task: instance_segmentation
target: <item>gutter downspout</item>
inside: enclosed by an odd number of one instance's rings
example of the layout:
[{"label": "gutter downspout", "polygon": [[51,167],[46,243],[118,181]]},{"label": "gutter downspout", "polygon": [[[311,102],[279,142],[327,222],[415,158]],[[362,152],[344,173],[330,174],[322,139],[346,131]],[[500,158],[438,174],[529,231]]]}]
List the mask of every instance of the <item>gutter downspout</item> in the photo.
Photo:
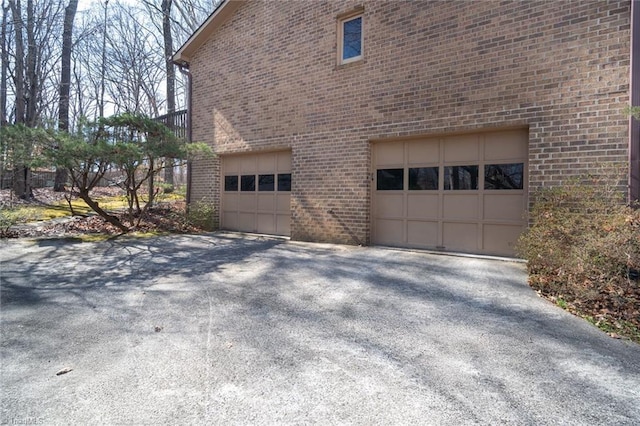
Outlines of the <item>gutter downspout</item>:
[{"label": "gutter downspout", "polygon": [[[631,0],[631,41],[630,64],[630,97],[629,101],[631,106],[640,106],[640,0]],[[629,124],[629,203],[640,200],[640,120],[630,117]]]},{"label": "gutter downspout", "polygon": [[[187,143],[192,143],[192,75],[189,70],[189,64],[186,62],[176,63],[178,62],[173,62],[178,66],[179,70],[187,79]],[[186,198],[187,210],[191,202],[192,170],[192,163],[189,158],[187,161],[187,181]]]}]

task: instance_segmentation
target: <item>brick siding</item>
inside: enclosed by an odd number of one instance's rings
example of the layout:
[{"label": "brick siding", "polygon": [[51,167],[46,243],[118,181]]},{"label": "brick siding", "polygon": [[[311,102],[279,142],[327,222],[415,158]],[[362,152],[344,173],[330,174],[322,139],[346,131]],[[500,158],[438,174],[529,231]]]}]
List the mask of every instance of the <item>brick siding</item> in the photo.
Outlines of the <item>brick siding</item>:
[{"label": "brick siding", "polygon": [[[629,100],[630,1],[445,1],[296,1],[280,2],[248,1],[201,46],[190,62],[193,79],[193,140],[209,142],[218,154],[287,149],[292,149],[292,239],[368,244],[370,231],[370,140],[514,126],[529,127],[529,183],[531,190],[561,182],[605,162],[628,164],[628,119],[622,111]],[[364,4],[364,60],[337,66],[337,16]],[[192,200],[207,199],[219,204],[219,160],[193,163]]]}]

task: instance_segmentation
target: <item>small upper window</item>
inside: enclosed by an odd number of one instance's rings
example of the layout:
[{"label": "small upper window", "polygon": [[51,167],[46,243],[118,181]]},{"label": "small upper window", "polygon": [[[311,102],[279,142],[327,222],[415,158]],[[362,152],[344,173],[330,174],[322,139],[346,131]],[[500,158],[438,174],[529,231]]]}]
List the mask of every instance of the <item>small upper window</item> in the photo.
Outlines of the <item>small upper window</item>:
[{"label": "small upper window", "polygon": [[361,13],[357,15],[351,15],[339,21],[339,59],[342,64],[356,61],[362,58],[363,48],[363,17]]}]

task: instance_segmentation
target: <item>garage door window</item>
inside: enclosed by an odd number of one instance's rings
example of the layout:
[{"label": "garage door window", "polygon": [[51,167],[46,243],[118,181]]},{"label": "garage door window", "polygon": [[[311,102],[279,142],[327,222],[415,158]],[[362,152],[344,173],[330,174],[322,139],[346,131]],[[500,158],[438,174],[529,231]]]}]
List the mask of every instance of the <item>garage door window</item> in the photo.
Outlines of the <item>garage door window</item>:
[{"label": "garage door window", "polygon": [[278,174],[278,191],[284,191],[286,192],[291,191],[291,175],[290,173],[287,173],[283,174]]},{"label": "garage door window", "polygon": [[224,187],[225,191],[229,192],[233,192],[238,191],[238,176],[225,176],[225,185]]},{"label": "garage door window", "polygon": [[395,168],[393,169],[377,169],[377,190],[404,190],[404,168]]},{"label": "garage door window", "polygon": [[439,167],[422,167],[420,168],[409,168],[409,190],[438,190],[439,178],[438,179]]},{"label": "garage door window", "polygon": [[246,192],[251,192],[255,191],[255,175],[244,175],[242,176],[241,177],[241,191]]},{"label": "garage door window", "polygon": [[267,174],[265,175],[259,175],[258,180],[258,191],[274,191],[275,189],[275,184],[274,175],[272,174]]},{"label": "garage door window", "polygon": [[478,165],[466,165],[464,166],[450,166],[444,167],[444,190],[478,190]]},{"label": "garage door window", "polygon": [[494,190],[509,189],[515,189],[519,190],[523,189],[523,173],[524,167],[523,163],[514,163],[512,164],[497,164],[485,165],[484,176],[484,189]]}]

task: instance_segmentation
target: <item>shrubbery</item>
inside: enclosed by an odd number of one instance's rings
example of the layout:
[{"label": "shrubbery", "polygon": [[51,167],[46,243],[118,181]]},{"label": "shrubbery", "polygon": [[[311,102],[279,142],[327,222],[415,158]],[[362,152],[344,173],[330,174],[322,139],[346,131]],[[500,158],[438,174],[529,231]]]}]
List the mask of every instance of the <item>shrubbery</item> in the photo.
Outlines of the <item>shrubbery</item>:
[{"label": "shrubbery", "polygon": [[216,229],[214,218],[214,209],[213,204],[205,201],[198,201],[190,204],[187,211],[187,221],[192,225],[205,231],[212,231]]},{"label": "shrubbery", "polygon": [[601,326],[608,324],[609,330],[638,337],[640,324],[640,288],[637,275],[640,270],[640,211],[624,204],[618,183],[610,177],[617,173],[604,173],[599,176],[590,176],[574,180],[561,187],[544,189],[535,194],[535,202],[531,212],[531,227],[520,237],[518,251],[527,261],[531,285],[541,293]]}]

